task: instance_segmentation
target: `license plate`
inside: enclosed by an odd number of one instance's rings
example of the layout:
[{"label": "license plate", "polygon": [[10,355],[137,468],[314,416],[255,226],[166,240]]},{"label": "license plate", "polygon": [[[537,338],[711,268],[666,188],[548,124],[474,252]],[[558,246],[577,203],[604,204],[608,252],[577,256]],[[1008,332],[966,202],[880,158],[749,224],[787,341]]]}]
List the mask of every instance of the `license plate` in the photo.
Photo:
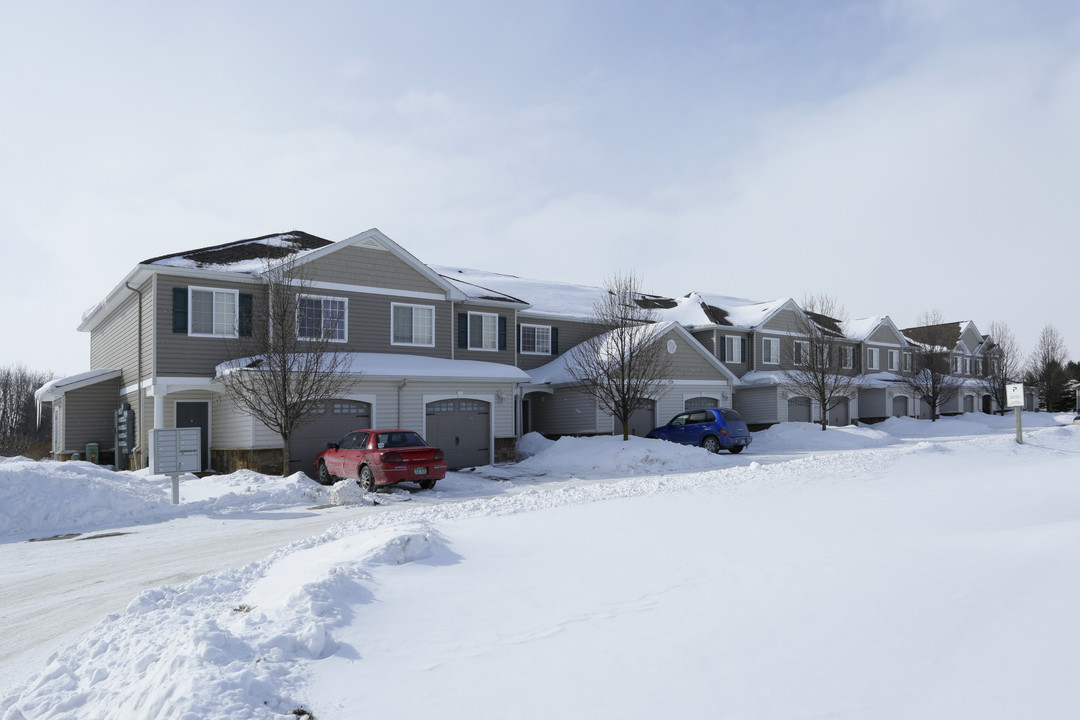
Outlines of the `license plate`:
[{"label": "license plate", "polygon": [[415,467],[414,470],[414,475],[421,476],[428,474],[428,467]]}]

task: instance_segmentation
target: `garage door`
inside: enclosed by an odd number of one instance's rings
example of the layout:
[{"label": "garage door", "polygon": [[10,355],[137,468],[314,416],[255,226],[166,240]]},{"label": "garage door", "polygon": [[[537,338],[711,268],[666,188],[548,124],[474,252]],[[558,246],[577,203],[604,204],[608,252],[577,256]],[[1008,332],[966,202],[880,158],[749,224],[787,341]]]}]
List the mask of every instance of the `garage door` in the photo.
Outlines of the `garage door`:
[{"label": "garage door", "polygon": [[490,404],[484,401],[469,399],[452,399],[428,403],[426,407],[426,439],[429,444],[437,446],[444,451],[449,469],[458,469],[490,464],[491,460],[491,431]]},{"label": "garage door", "polygon": [[788,420],[792,422],[811,422],[811,400],[807,397],[794,397],[788,400]]},{"label": "garage door", "polygon": [[[648,400],[645,405],[632,413],[629,420],[629,434],[636,436],[643,437],[649,432],[657,426],[655,415],[655,401]],[[621,435],[621,427],[616,419],[616,432]]]},{"label": "garage door", "polygon": [[892,406],[893,404],[892,413],[893,417],[908,417],[908,398],[905,396],[897,396],[893,398]]},{"label": "garage door", "polygon": [[850,415],[849,402],[849,398],[845,398],[831,407],[828,414],[828,424],[834,426],[845,426],[849,424]]},{"label": "garage door", "polygon": [[328,443],[339,442],[347,433],[358,430],[371,428],[371,407],[369,403],[344,399],[336,399],[324,402],[318,406],[312,420],[298,428],[294,433],[290,443],[290,472],[302,471],[311,477],[315,478],[314,459],[321,451],[326,449]]},{"label": "garage door", "polygon": [[715,408],[720,407],[719,400],[715,398],[704,396],[687,399],[684,403],[684,411],[688,412],[698,410]]}]

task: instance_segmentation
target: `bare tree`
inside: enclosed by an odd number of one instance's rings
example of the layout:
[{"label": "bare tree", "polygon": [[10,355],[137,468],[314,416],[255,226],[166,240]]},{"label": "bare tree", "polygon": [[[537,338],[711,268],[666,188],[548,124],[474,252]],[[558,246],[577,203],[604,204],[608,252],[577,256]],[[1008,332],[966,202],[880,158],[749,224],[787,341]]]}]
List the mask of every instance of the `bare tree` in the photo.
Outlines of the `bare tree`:
[{"label": "bare tree", "polygon": [[989,327],[989,334],[992,344],[986,355],[985,375],[978,381],[980,390],[992,397],[997,405],[1001,415],[1007,411],[1006,385],[1020,381],[1023,373],[1023,360],[1019,344],[1006,323],[1001,321],[993,321]]},{"label": "bare tree", "polygon": [[846,313],[838,301],[832,296],[821,294],[804,297],[801,313],[796,314],[796,334],[791,347],[782,358],[786,386],[818,403],[821,408],[820,422],[823,432],[828,426],[828,412],[856,394],[863,383],[863,378],[852,369],[843,368],[842,355],[844,347],[852,347],[852,343],[843,336],[842,326]]},{"label": "bare tree", "polygon": [[348,356],[336,350],[336,342],[344,338],[346,316],[343,300],[307,294],[311,284],[292,255],[274,262],[269,261],[260,276],[261,286],[255,294],[251,310],[241,309],[239,337],[230,343],[229,355],[235,359],[220,366],[217,376],[231,402],[280,436],[282,441],[282,475],[289,473],[290,441],[297,428],[310,421],[321,403],[338,396],[359,379],[359,375],[351,373]]},{"label": "bare tree", "polygon": [[1055,411],[1060,409],[1059,402],[1065,391],[1068,378],[1066,370],[1068,352],[1061,336],[1053,325],[1047,324],[1041,332],[1028,363],[1028,378],[1038,389],[1041,402],[1047,411]]},{"label": "bare tree", "polygon": [[655,312],[641,291],[639,279],[635,275],[615,273],[605,283],[606,294],[594,304],[591,321],[601,332],[568,351],[567,369],[581,391],[594,398],[598,406],[621,422],[624,441],[628,439],[631,414],[648,404],[669,382],[669,355],[658,339]]},{"label": "bare tree", "polygon": [[0,456],[44,456],[45,452],[35,452],[35,446],[47,443],[51,434],[51,416],[43,414],[42,423],[38,424],[34,392],[53,377],[51,373],[32,371],[20,365],[10,367],[0,368]]},{"label": "bare tree", "polygon": [[911,343],[911,362],[903,366],[900,376],[903,383],[912,392],[930,406],[932,422],[939,418],[939,408],[957,397],[963,381],[951,372],[951,354],[959,339],[959,325],[955,323],[944,323],[939,310],[935,309],[920,315],[918,326],[903,331]]}]

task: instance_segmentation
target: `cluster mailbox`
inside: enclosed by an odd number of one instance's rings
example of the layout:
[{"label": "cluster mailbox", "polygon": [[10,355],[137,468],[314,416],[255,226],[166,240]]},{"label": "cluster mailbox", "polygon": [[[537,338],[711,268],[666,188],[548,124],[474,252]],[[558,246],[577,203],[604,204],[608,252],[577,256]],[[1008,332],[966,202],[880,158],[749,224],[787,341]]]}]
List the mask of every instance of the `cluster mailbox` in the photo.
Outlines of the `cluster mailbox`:
[{"label": "cluster mailbox", "polygon": [[172,475],[172,504],[179,504],[179,474],[199,472],[202,468],[202,460],[200,453],[201,428],[163,428],[150,430],[150,467],[153,474]]}]

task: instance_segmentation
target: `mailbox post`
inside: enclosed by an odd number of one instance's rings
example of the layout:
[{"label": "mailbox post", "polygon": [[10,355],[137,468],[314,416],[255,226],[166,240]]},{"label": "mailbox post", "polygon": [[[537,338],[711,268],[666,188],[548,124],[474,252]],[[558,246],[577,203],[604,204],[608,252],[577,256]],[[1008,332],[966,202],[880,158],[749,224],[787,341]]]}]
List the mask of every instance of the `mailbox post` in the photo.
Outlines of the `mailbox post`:
[{"label": "mailbox post", "polygon": [[169,475],[172,480],[172,504],[179,504],[179,475],[191,472],[198,472],[203,467],[200,452],[201,428],[163,428],[150,430],[150,464],[152,473]]},{"label": "mailbox post", "polygon": [[1014,408],[1016,424],[1016,442],[1023,445],[1021,413],[1024,403],[1024,388],[1023,384],[1006,384],[1006,392],[1007,406]]}]

